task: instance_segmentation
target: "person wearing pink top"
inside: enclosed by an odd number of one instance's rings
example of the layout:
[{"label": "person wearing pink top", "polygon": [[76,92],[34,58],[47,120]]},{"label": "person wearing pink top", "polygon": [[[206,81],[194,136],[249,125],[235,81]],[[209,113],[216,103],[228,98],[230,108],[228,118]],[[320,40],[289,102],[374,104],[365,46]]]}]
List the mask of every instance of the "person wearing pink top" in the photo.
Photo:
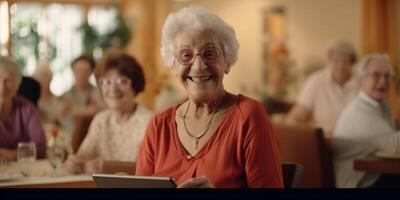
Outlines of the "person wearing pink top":
[{"label": "person wearing pink top", "polygon": [[322,128],[325,132],[332,133],[339,115],[345,107],[356,95],[358,90],[357,81],[352,72],[352,65],[356,62],[357,58],[355,50],[353,46],[346,42],[335,42],[328,47],[328,62],[327,67],[312,74],[307,80],[303,89],[298,98],[297,102],[288,114],[287,121],[290,124],[310,124],[310,125]]},{"label": "person wearing pink top", "polygon": [[5,57],[0,57],[0,157],[10,160],[16,160],[17,154],[16,149],[19,142],[32,142],[36,143],[37,155],[38,158],[44,158],[46,155],[46,139],[40,120],[38,112],[32,103],[22,97],[16,95],[19,85],[21,82],[21,75],[15,62]]},{"label": "person wearing pink top", "polygon": [[169,15],[163,27],[161,53],[166,64],[185,89],[189,99],[156,115],[148,124],[143,142],[137,158],[136,175],[155,176],[168,176],[173,178],[180,188],[209,188],[213,187],[224,188],[283,188],[283,184],[280,160],[279,146],[264,108],[260,102],[241,95],[236,95],[228,92],[224,89],[223,82],[224,75],[229,73],[231,66],[236,62],[239,45],[233,28],[226,24],[221,18],[205,9],[197,7],[188,7]]}]

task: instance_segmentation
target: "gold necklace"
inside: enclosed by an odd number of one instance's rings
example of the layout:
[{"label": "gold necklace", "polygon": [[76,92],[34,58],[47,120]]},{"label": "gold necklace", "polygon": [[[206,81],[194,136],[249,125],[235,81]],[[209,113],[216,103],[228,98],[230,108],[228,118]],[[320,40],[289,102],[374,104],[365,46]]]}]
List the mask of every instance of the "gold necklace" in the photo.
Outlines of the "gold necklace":
[{"label": "gold necklace", "polygon": [[221,102],[218,102],[216,109],[213,113],[212,116],[208,122],[205,129],[199,134],[197,135],[193,135],[188,129],[185,121],[186,121],[187,114],[190,104],[190,100],[188,100],[188,105],[184,114],[183,118],[183,122],[185,130],[188,135],[193,138],[194,146],[196,150],[198,149],[198,145],[199,139],[205,135],[207,133],[211,126],[211,123],[214,118],[214,117],[218,110],[220,105],[221,105],[223,98],[224,100],[225,95],[225,91],[224,90],[224,94],[220,101]]}]

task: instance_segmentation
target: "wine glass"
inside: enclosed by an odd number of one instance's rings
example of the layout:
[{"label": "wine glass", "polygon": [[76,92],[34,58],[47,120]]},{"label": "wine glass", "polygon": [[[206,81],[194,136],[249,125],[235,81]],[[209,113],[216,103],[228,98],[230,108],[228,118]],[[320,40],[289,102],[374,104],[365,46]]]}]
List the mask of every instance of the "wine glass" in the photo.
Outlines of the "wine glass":
[{"label": "wine glass", "polygon": [[57,146],[58,145],[48,148],[47,153],[48,160],[53,169],[53,176],[58,176],[62,175],[61,171],[62,165],[66,157],[66,150],[61,146]]},{"label": "wine glass", "polygon": [[29,173],[30,163],[36,162],[36,146],[34,142],[19,142],[17,148],[17,162],[21,164],[21,174],[25,176],[29,176],[31,174]]}]

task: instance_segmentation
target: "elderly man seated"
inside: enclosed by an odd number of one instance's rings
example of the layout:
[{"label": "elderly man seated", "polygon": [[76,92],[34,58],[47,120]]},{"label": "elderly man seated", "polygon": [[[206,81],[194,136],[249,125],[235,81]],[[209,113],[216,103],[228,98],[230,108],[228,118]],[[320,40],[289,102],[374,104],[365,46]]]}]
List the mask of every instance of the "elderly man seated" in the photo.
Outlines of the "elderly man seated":
[{"label": "elderly man seated", "polygon": [[326,67],[313,73],[307,80],[302,91],[299,96],[297,102],[290,111],[286,119],[288,124],[304,124],[309,123],[314,126],[323,128],[325,133],[332,133],[338,118],[342,111],[354,97],[357,93],[357,84],[356,79],[352,73],[353,69],[351,68],[357,59],[355,48],[349,43],[341,41],[337,41],[329,46],[327,54],[328,58]]},{"label": "elderly man seated", "polygon": [[[333,135],[334,159],[336,178],[336,183],[338,187],[374,187],[400,185],[400,180],[398,177],[378,174],[374,174],[353,170],[353,162],[354,158],[367,156],[381,150],[391,152],[400,152],[400,131],[396,130],[395,124],[391,118],[388,104],[385,99],[387,95],[391,76],[391,65],[388,56],[383,54],[370,54],[364,58],[359,67],[357,72],[360,90],[356,97],[344,110],[339,118]],[[397,179],[396,183],[392,180]]]}]

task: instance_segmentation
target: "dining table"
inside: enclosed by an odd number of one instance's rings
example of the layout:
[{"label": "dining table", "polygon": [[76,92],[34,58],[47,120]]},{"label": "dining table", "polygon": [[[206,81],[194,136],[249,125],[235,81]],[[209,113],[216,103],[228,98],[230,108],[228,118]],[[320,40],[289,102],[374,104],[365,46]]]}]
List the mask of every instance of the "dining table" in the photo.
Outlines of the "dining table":
[{"label": "dining table", "polygon": [[358,158],[354,159],[353,164],[354,169],[359,171],[363,171],[373,173],[391,174],[395,174],[400,175],[400,155],[398,154],[391,153],[385,152],[378,152],[378,153],[366,157]]},{"label": "dining table", "polygon": [[52,168],[48,160],[43,159],[30,162],[12,162],[2,163],[0,166],[0,188],[96,188],[96,184],[93,180],[91,175],[82,175],[68,174],[65,170],[61,169],[55,173],[55,169]]}]

